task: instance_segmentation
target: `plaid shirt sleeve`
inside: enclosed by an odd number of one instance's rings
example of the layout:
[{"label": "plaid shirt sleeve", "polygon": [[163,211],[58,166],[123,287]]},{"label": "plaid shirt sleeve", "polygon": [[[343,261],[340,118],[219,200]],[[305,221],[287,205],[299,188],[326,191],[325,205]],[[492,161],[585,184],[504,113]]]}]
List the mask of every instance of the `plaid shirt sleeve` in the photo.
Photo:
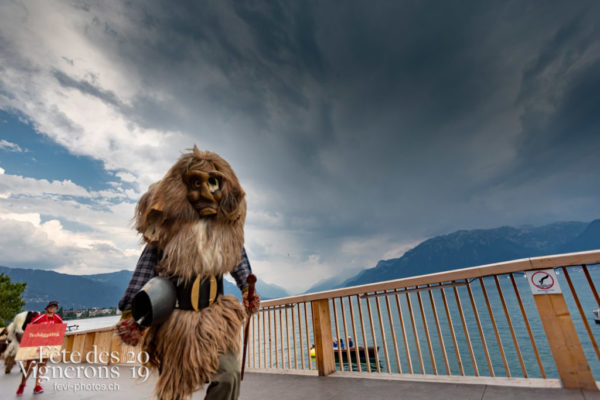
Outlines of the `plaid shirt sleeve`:
[{"label": "plaid shirt sleeve", "polygon": [[247,278],[252,272],[251,267],[244,247],[242,250],[242,255],[240,264],[231,272],[231,274],[235,280],[240,290],[244,290],[248,285]]},{"label": "plaid shirt sleeve", "polygon": [[136,268],[125,291],[123,296],[119,302],[118,306],[121,311],[124,311],[130,309],[132,300],[135,295],[149,280],[155,276],[154,267],[158,264],[159,258],[159,253],[158,248],[148,244],[144,249],[137,263]]}]

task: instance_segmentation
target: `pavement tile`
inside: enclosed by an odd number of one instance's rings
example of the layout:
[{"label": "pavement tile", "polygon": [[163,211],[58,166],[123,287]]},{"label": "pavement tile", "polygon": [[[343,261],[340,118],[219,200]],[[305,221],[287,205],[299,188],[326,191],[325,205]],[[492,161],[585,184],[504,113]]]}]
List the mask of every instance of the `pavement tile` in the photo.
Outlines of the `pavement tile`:
[{"label": "pavement tile", "polygon": [[[322,377],[281,374],[247,373],[241,387],[240,400],[324,400],[379,399],[444,400],[448,399],[475,400],[515,399],[522,400],[600,400],[600,392],[585,392],[573,390],[527,388],[420,382],[409,381],[336,377]],[[156,379],[156,375],[151,375],[146,382],[139,382],[131,378],[131,367],[121,366],[119,370],[119,376],[108,379],[88,378],[84,376],[78,379],[55,378],[43,383],[45,391],[43,395],[33,395],[34,379],[30,378],[24,394],[20,399],[53,400],[96,400],[100,399],[121,400],[151,399]],[[16,367],[10,375],[0,374],[0,399],[13,399],[21,378]],[[94,390],[111,383],[119,385],[117,390]],[[199,391],[193,395],[193,400],[204,399],[204,391]],[[80,387],[72,386],[65,391],[65,385],[79,383]]]},{"label": "pavement tile", "polygon": [[593,392],[591,391],[582,391],[583,395],[585,400],[600,400],[600,391]]},{"label": "pavement tile", "polygon": [[512,399],[521,400],[584,400],[581,390],[576,390],[549,388],[533,388],[511,387],[487,386],[483,399],[484,400]]}]

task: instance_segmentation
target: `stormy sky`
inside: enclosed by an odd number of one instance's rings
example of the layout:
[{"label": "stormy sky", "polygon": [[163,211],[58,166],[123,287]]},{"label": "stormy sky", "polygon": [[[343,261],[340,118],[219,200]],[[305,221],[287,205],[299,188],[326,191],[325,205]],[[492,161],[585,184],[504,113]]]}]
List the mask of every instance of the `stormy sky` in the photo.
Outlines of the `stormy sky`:
[{"label": "stormy sky", "polygon": [[0,265],[45,268],[71,273],[92,273],[134,268],[141,246],[130,224],[136,200],[187,149],[195,145],[219,153],[232,164],[247,194],[246,248],[258,277],[298,293],[323,278],[350,276],[384,258],[397,257],[424,238],[456,230],[598,218],[600,149],[600,6],[597,1],[553,2],[302,1],[234,2],[60,2],[3,0],[0,4],[0,230]]}]

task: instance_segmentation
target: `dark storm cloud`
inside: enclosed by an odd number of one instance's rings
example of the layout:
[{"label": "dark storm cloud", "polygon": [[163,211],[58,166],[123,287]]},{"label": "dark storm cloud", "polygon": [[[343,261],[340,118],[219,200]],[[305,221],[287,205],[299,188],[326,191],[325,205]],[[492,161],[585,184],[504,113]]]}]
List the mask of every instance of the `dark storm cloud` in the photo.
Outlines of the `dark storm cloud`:
[{"label": "dark storm cloud", "polygon": [[[497,184],[506,190],[518,190],[524,198],[538,199],[543,203],[559,203],[564,200],[565,205],[556,211],[570,213],[567,205],[577,198],[598,199],[598,179],[595,172],[600,166],[597,156],[600,145],[600,115],[597,110],[600,99],[600,61],[598,54],[600,39],[596,18],[598,12],[585,7],[567,16],[549,32],[523,69],[521,76],[520,89],[514,105],[519,117],[519,134],[515,143],[516,160],[500,174],[488,182],[489,186]],[[533,188],[526,190],[528,185],[534,185],[543,180],[548,182],[543,195],[548,198],[544,201]],[[581,211],[579,218],[594,217],[594,210]]]},{"label": "dark storm cloud", "polygon": [[598,143],[600,131],[598,107],[600,96],[600,60],[585,56],[592,52],[598,50],[599,34],[597,26],[585,24],[585,18],[580,15],[562,26],[550,40],[543,47],[531,66],[524,71],[519,101],[525,107],[521,116],[523,132],[521,150],[523,154],[535,150],[535,154],[544,162],[550,161],[548,156],[555,156],[559,153],[566,159],[580,155],[585,146],[589,146],[589,139]]},{"label": "dark storm cloud", "polygon": [[263,211],[283,215],[280,228],[297,230],[308,252],[323,252],[347,237],[365,237],[381,232],[402,240],[465,227],[479,227],[598,217],[594,205],[600,194],[597,178],[589,172],[599,170],[600,38],[598,27],[600,8],[597,2],[403,2],[271,2],[151,3],[132,5],[125,15],[136,29],[125,30],[98,16],[85,33],[124,60],[125,67],[135,71],[149,91],[169,94],[164,97],[141,94],[125,107],[111,94],[57,75],[61,82],[105,99],[144,127],[182,131],[194,137],[200,147],[212,146],[234,160],[240,176],[268,197]]},{"label": "dark storm cloud", "polygon": [[60,84],[62,86],[66,88],[71,88],[79,90],[81,92],[98,98],[104,102],[116,106],[123,106],[114,92],[104,90],[87,81],[81,80],[77,80],[67,75],[61,71],[54,71],[54,76]]},{"label": "dark storm cloud", "polygon": [[[204,109],[209,109],[219,115],[226,113],[234,117],[249,118],[255,125],[251,129],[267,129],[269,119],[266,96],[271,96],[289,107],[308,108],[309,100],[300,86],[307,67],[318,64],[317,46],[311,38],[303,36],[305,27],[298,26],[297,33],[286,31],[305,22],[303,18],[298,19],[289,11],[274,3],[264,9],[253,10],[241,4],[232,9],[217,1],[208,6],[190,1],[175,8],[168,4],[147,5],[139,21],[143,27],[138,34],[129,32],[124,34],[114,33],[119,50],[132,63],[131,67],[137,69],[150,87],[158,86],[164,89],[166,85],[186,111],[200,106]],[[185,118],[183,126],[189,128],[197,124],[196,113],[181,115]],[[104,31],[111,30],[109,21],[97,21],[97,28],[104,37]],[[149,100],[142,97],[139,101],[140,108]],[[305,49],[311,49],[308,55],[301,55]],[[149,124],[145,118],[139,122]],[[131,11],[137,15],[138,9]],[[98,31],[91,31],[94,36]]]}]

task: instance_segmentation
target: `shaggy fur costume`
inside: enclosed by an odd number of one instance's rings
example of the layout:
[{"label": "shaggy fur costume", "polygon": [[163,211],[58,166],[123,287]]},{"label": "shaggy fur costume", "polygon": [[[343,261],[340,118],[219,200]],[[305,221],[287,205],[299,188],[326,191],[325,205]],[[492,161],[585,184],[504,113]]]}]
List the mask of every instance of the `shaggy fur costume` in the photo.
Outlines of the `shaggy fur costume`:
[{"label": "shaggy fur costume", "polygon": [[24,311],[17,314],[9,326],[8,325],[7,339],[11,341],[5,353],[5,357],[15,357],[19,348],[19,343],[18,336],[22,336],[24,332],[23,325],[25,324],[28,313],[28,311]]},{"label": "shaggy fur costume", "polygon": [[23,335],[24,332],[23,325],[25,325],[29,311],[24,311],[17,314],[7,328],[7,338],[10,342],[7,347],[4,353],[5,365],[5,373],[10,373],[15,363],[15,358],[17,353],[20,346],[20,342],[19,337]]},{"label": "shaggy fur costume", "polygon": [[[199,151],[195,146],[193,151],[182,156],[161,181],[152,185],[139,201],[136,211],[136,229],[143,235],[145,240],[157,244],[163,251],[163,256],[155,271],[160,275],[179,278],[188,283],[197,276],[222,275],[230,272],[240,263],[244,239],[243,227],[246,213],[245,194],[229,164],[215,153]],[[219,363],[218,356],[228,351],[239,353],[241,328],[247,315],[244,308],[234,296],[220,296],[212,305],[197,312],[177,309],[162,325],[150,327],[144,339],[143,348],[150,356],[150,365],[159,368],[159,377],[154,391],[158,399],[188,398],[216,375]],[[222,196],[215,216],[202,218],[187,199],[188,188],[182,177],[190,170],[217,171],[223,175],[221,186]]]},{"label": "shaggy fur costume", "polygon": [[7,340],[7,328],[5,327],[0,329],[0,359],[4,359],[4,353],[8,345]]},{"label": "shaggy fur costume", "polygon": [[169,319],[157,328],[151,328],[146,337],[145,350],[152,356],[151,363],[159,368],[160,373],[156,387],[156,396],[160,399],[175,399],[179,396],[186,398],[199,389],[216,375],[219,365],[218,356],[229,350],[238,353],[240,345],[240,330],[246,312],[237,299],[232,296],[223,296],[218,298],[213,305],[197,312],[181,310],[175,310]]}]

